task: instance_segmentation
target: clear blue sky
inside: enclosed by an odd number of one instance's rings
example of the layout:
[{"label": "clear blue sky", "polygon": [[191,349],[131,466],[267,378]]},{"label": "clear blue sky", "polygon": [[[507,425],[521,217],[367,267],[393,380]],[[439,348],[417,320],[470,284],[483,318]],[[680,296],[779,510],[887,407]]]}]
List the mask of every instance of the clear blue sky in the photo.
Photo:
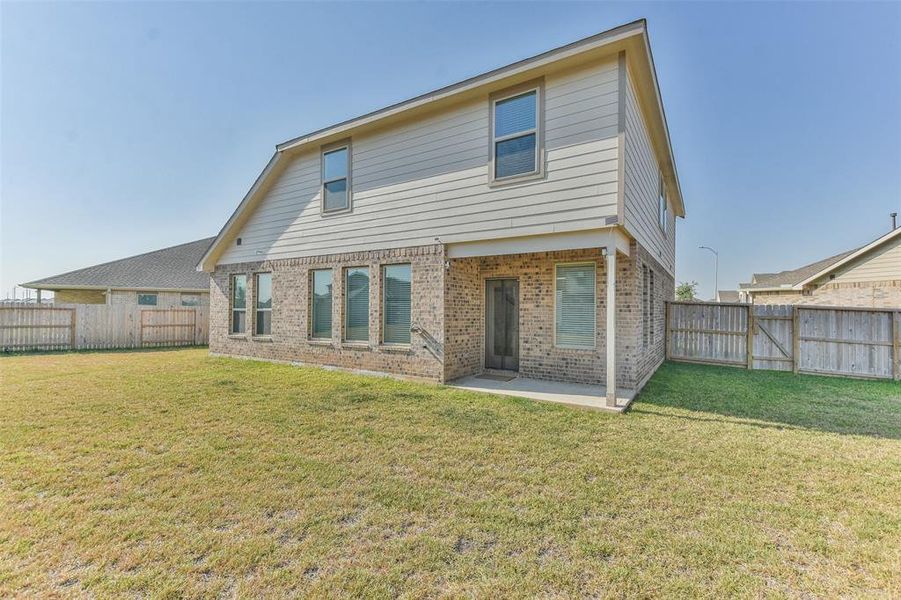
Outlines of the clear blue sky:
[{"label": "clear blue sky", "polygon": [[864,243],[888,229],[888,212],[901,210],[901,3],[855,3],[451,4],[125,3],[69,4],[3,2],[0,129],[0,254],[0,297],[16,283],[215,234],[262,169],[278,142],[641,17],[647,19],[689,217],[678,223],[677,280],[698,280],[705,298],[713,292],[712,256],[696,248],[703,243],[721,250],[720,288],[733,287],[754,272],[791,268]]}]

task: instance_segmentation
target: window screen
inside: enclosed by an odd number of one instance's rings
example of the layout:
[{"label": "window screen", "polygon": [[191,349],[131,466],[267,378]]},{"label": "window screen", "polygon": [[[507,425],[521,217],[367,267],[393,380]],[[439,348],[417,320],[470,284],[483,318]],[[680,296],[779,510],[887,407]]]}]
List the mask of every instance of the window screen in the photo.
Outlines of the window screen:
[{"label": "window screen", "polygon": [[555,320],[556,345],[563,347],[594,347],[596,326],[595,276],[595,267],[592,263],[581,265],[556,265]]},{"label": "window screen", "polygon": [[344,147],[322,153],[322,212],[327,212],[343,210],[349,207],[348,171],[349,147]]},{"label": "window screen", "polygon": [[383,341],[387,344],[410,344],[411,308],[411,264],[402,265],[388,265],[383,268],[383,287],[384,323]]},{"label": "window screen", "polygon": [[494,105],[494,177],[498,179],[537,172],[538,96],[537,89],[523,94],[497,101]]},{"label": "window screen", "polygon": [[369,270],[365,267],[347,269],[345,273],[345,341],[368,341],[369,337]]},{"label": "window screen", "polygon": [[333,276],[331,270],[316,270],[312,272],[311,321],[311,337],[317,339],[329,339],[332,335],[332,318]]},{"label": "window screen", "polygon": [[256,312],[255,335],[271,335],[271,329],[272,289],[272,278],[271,273],[260,273],[256,275],[255,283],[256,303]]},{"label": "window screen", "polygon": [[232,278],[232,316],[231,333],[239,334],[246,332],[246,294],[247,280],[246,275],[234,275]]}]

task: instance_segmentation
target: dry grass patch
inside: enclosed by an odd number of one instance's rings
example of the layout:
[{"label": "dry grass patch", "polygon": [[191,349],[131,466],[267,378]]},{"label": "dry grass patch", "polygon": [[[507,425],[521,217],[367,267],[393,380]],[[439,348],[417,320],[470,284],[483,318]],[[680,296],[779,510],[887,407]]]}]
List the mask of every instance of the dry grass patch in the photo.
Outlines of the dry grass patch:
[{"label": "dry grass patch", "polygon": [[0,358],[0,595],[145,595],[162,596],[282,595],[395,597],[483,595],[510,596],[734,595],[747,596],[891,596],[898,593],[901,528],[901,385],[882,382],[865,382],[666,364],[627,415],[613,415],[392,380],[254,362],[210,358],[201,350],[69,354]]}]

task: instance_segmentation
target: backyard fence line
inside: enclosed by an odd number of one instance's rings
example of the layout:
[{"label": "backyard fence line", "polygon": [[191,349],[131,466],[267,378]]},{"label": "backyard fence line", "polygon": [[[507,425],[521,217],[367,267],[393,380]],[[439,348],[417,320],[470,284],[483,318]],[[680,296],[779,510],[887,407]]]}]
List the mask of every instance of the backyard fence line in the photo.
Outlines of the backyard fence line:
[{"label": "backyard fence line", "polygon": [[0,350],[7,352],[53,350],[110,349],[202,345],[208,344],[208,307],[154,309],[136,305],[76,304],[58,304],[53,306],[39,305],[0,305]]},{"label": "backyard fence line", "polygon": [[801,373],[901,380],[901,309],[880,309],[807,305],[763,305],[687,302],[668,302],[666,312],[666,355],[669,360],[736,366],[745,368],[790,371]]}]

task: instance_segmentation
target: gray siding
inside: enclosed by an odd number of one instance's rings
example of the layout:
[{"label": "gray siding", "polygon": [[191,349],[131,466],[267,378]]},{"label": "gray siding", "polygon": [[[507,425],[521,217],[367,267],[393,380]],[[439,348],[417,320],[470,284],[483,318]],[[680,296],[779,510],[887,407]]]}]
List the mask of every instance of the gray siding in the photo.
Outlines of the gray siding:
[{"label": "gray siding", "polygon": [[624,225],[627,231],[658,260],[670,275],[674,275],[675,261],[675,218],[672,203],[669,203],[667,232],[664,234],[658,224],[658,192],[660,167],[651,144],[646,125],[639,108],[634,87],[631,78],[627,78],[628,83],[625,96],[625,161],[624,184]]},{"label": "gray siding", "polygon": [[498,187],[489,187],[489,107],[488,96],[457,105],[454,109],[352,139],[353,212],[341,215],[321,216],[319,199],[320,161],[318,149],[293,158],[240,231],[242,246],[232,244],[217,261],[221,264],[433,244],[436,237],[446,243],[590,229],[606,226],[606,218],[616,216],[618,141],[618,76],[615,58],[607,62],[560,73],[548,74],[545,79],[545,126],[546,178]]}]

